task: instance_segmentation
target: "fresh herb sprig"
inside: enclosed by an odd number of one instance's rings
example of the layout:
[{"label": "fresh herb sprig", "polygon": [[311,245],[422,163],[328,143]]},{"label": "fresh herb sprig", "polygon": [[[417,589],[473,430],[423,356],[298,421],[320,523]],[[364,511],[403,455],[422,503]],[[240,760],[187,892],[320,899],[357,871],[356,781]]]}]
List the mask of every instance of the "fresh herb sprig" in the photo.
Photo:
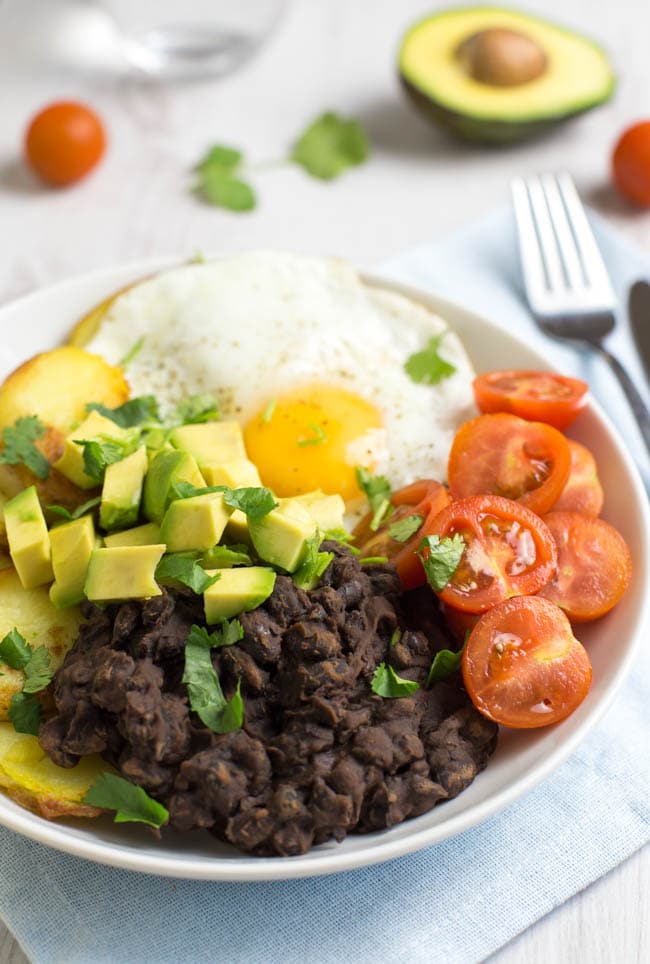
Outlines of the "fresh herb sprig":
[{"label": "fresh herb sprig", "polygon": [[25,677],[22,690],[12,696],[8,714],[16,732],[38,735],[42,713],[41,704],[35,694],[45,689],[52,680],[54,673],[49,652],[45,646],[31,647],[15,626],[0,642],[0,660],[13,669],[23,671]]},{"label": "fresh herb sprig", "polygon": [[442,591],[455,573],[459,565],[466,547],[465,542],[461,534],[457,533],[452,537],[446,537],[442,539],[437,535],[426,536],[421,542],[418,554],[422,562],[427,580],[432,589],[437,592]]},{"label": "fresh herb sprig", "polygon": [[98,776],[81,801],[93,807],[115,811],[114,823],[133,822],[140,822],[158,829],[169,821],[169,812],[164,806],[148,795],[144,789],[113,773],[107,772]]},{"label": "fresh herb sprig", "polygon": [[4,446],[0,452],[0,463],[14,465],[25,465],[37,478],[44,480],[48,478],[50,470],[50,463],[34,443],[46,434],[46,428],[40,421],[36,415],[29,415],[17,419],[13,425],[5,427],[2,431],[2,442]]},{"label": "fresh herb sprig", "polygon": [[206,727],[217,733],[228,733],[240,729],[243,724],[244,705],[241,695],[241,681],[238,682],[234,695],[229,701],[225,698],[219,679],[212,663],[211,650],[215,645],[230,645],[242,636],[225,640],[207,632],[204,628],[194,625],[191,629],[185,645],[185,664],[182,682],[186,684],[191,708],[199,717]]}]

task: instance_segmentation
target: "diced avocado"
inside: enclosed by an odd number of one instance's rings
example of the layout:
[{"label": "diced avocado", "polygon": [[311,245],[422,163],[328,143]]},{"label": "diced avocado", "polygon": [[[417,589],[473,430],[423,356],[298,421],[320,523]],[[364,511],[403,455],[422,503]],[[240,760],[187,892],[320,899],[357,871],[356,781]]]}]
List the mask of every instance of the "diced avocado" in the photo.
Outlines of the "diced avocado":
[{"label": "diced avocado", "polygon": [[221,537],[232,512],[231,508],[225,504],[223,497],[220,493],[207,493],[202,495],[176,500],[171,502],[162,520],[160,531],[160,537],[170,552],[179,552],[191,550],[204,550],[215,546]]},{"label": "diced avocado", "polygon": [[415,24],[404,37],[399,56],[399,71],[405,90],[416,106],[435,123],[466,139],[490,142],[511,142],[542,133],[568,118],[594,107],[608,99],[615,88],[615,78],[605,50],[589,39],[545,20],[513,9],[479,6],[438,11]]},{"label": "diced avocado", "polygon": [[95,546],[95,535],[92,515],[87,515],[80,518],[57,526],[50,531],[51,559],[55,581],[50,588],[50,600],[58,610],[80,603],[84,598],[84,588],[89,560]]},{"label": "diced avocado", "polygon": [[51,581],[53,577],[50,540],[46,524],[35,486],[31,486],[19,493],[4,505],[4,518],[10,554],[22,585],[27,590]]},{"label": "diced avocado", "polygon": [[229,543],[251,545],[251,539],[248,524],[248,518],[244,512],[239,509],[235,509],[229,520],[224,533],[224,540]]},{"label": "diced avocado", "polygon": [[248,519],[249,532],[255,550],[261,559],[290,572],[294,572],[302,562],[307,550],[307,540],[315,535],[318,527],[310,513],[294,499],[281,499],[277,508],[258,520]]},{"label": "diced avocado", "polygon": [[261,480],[256,466],[247,458],[238,458],[227,462],[211,464],[203,464],[201,471],[208,485],[225,485],[232,488],[261,486]]},{"label": "diced avocado", "polygon": [[220,578],[204,592],[205,619],[209,625],[251,610],[262,604],[273,592],[276,576],[274,570],[264,567],[250,567],[213,570],[208,570],[208,575],[213,576],[218,571]]},{"label": "diced avocado", "polygon": [[161,521],[166,509],[172,498],[171,488],[174,483],[188,482],[199,488],[205,487],[205,481],[199,470],[195,459],[188,452],[175,450],[161,450],[150,464],[144,483],[143,498],[143,510],[145,515],[150,521],[157,522]]},{"label": "diced avocado", "polygon": [[155,579],[156,568],[166,549],[164,544],[140,546],[125,546],[94,549],[90,557],[84,590],[88,600],[101,601],[122,600],[147,598],[161,594],[161,590]]},{"label": "diced avocado", "polygon": [[246,458],[242,429],[238,423],[233,421],[224,421],[181,426],[171,433],[170,440],[175,447],[192,455],[200,468]]},{"label": "diced avocado", "polygon": [[160,531],[159,525],[155,523],[149,523],[104,536],[104,540],[105,546],[110,548],[122,546],[131,546],[154,545],[161,544]]},{"label": "diced avocado", "polygon": [[322,533],[344,527],[345,502],[339,494],[327,495],[320,490],[293,497],[293,500],[301,505],[311,514]]},{"label": "diced avocado", "polygon": [[100,508],[100,524],[103,529],[108,530],[129,527],[138,520],[144,478],[148,467],[146,448],[142,446],[130,455],[123,459],[108,466],[105,471]]},{"label": "diced avocado", "polygon": [[82,489],[89,489],[97,487],[97,481],[86,474],[84,470],[84,447],[77,444],[75,440],[94,440],[104,436],[120,440],[128,437],[129,433],[110,419],[93,410],[83,422],[65,437],[63,455],[53,464],[55,469]]}]

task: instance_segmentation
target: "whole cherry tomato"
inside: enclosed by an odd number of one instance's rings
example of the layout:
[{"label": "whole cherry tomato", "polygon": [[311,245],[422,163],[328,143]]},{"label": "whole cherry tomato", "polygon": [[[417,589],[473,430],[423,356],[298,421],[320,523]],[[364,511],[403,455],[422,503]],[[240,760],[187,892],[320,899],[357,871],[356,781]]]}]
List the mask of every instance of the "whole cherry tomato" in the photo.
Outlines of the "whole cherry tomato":
[{"label": "whole cherry tomato", "polygon": [[84,177],[94,168],[103,156],[106,146],[106,134],[101,120],[92,109],[80,103],[69,101],[61,101],[50,105],[38,113],[31,121],[25,139],[25,152],[29,164],[42,180],[54,186],[63,186],[72,184]]}]

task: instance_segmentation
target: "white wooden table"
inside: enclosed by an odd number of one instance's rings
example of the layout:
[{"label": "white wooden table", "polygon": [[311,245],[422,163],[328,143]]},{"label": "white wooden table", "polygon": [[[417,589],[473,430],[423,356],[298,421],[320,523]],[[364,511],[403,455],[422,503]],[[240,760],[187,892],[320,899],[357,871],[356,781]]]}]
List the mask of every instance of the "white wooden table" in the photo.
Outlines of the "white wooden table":
[{"label": "white wooden table", "polygon": [[[609,48],[622,76],[616,100],[537,143],[499,151],[458,145],[430,128],[404,104],[396,81],[395,52],[402,30],[436,3],[425,0],[295,0],[264,50],[246,68],[222,81],[172,89],[134,82],[118,75],[108,55],[105,27],[86,3],[51,0],[0,0],[0,302],[73,273],[161,253],[216,252],[265,247],[338,254],[366,266],[463,223],[505,200],[512,175],[569,167],[585,198],[631,239],[650,248],[650,214],[631,209],[609,186],[610,147],[623,126],[650,111],[648,102],[650,6],[645,0],[526,0],[526,8],[598,36]],[[543,920],[492,958],[498,964],[541,964],[571,962],[630,964],[650,959],[650,851],[642,852]],[[190,195],[190,168],[207,146],[216,141],[244,148],[252,163],[281,157],[301,127],[328,107],[361,118],[373,142],[372,162],[332,184],[317,183],[291,167],[273,167],[255,177],[261,203],[253,214],[234,215],[201,205]],[[49,100],[81,96],[99,109],[110,129],[111,149],[99,172],[71,191],[50,191],[37,186],[20,163],[20,143],[29,116]],[[0,928],[0,964],[26,960],[9,933]]]}]

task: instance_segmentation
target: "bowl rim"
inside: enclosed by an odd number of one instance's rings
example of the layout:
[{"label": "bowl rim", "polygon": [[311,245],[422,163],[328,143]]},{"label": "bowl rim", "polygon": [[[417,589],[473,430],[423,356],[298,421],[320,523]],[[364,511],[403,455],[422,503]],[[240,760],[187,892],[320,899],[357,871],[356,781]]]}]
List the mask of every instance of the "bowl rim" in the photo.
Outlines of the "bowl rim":
[{"label": "bowl rim", "polygon": [[[182,857],[172,852],[147,853],[100,839],[94,841],[70,833],[67,824],[49,822],[0,796],[0,824],[33,840],[65,853],[108,866],[174,878],[236,882],[284,880],[343,872],[388,861],[457,835],[483,822],[537,786],[564,762],[607,712],[631,668],[646,627],[650,625],[650,598],[648,594],[636,615],[630,642],[605,691],[570,733],[556,745],[548,755],[507,785],[439,823],[390,840],[390,830],[372,835],[373,846],[348,852],[337,849],[313,850],[299,857],[260,858],[243,855],[240,862],[236,859]],[[161,271],[188,263],[186,258],[171,255],[126,263],[79,274],[29,293],[0,306],[0,326],[10,312],[28,308],[31,303],[77,290],[81,286],[101,288],[105,285],[108,294],[119,286]],[[454,302],[412,285],[396,281],[379,273],[360,270],[359,275],[365,284],[399,294],[450,320],[450,328],[455,329],[454,319],[463,318],[466,324],[485,329],[486,334],[509,339],[536,357],[540,370],[553,368],[536,350],[495,322]],[[597,401],[590,397],[587,406],[605,429],[632,486],[640,514],[639,524],[643,534],[646,568],[650,554],[650,510],[646,491],[638,471],[617,430]],[[205,260],[223,260],[231,255],[220,253]],[[88,307],[89,312],[102,298],[101,293]]]}]

